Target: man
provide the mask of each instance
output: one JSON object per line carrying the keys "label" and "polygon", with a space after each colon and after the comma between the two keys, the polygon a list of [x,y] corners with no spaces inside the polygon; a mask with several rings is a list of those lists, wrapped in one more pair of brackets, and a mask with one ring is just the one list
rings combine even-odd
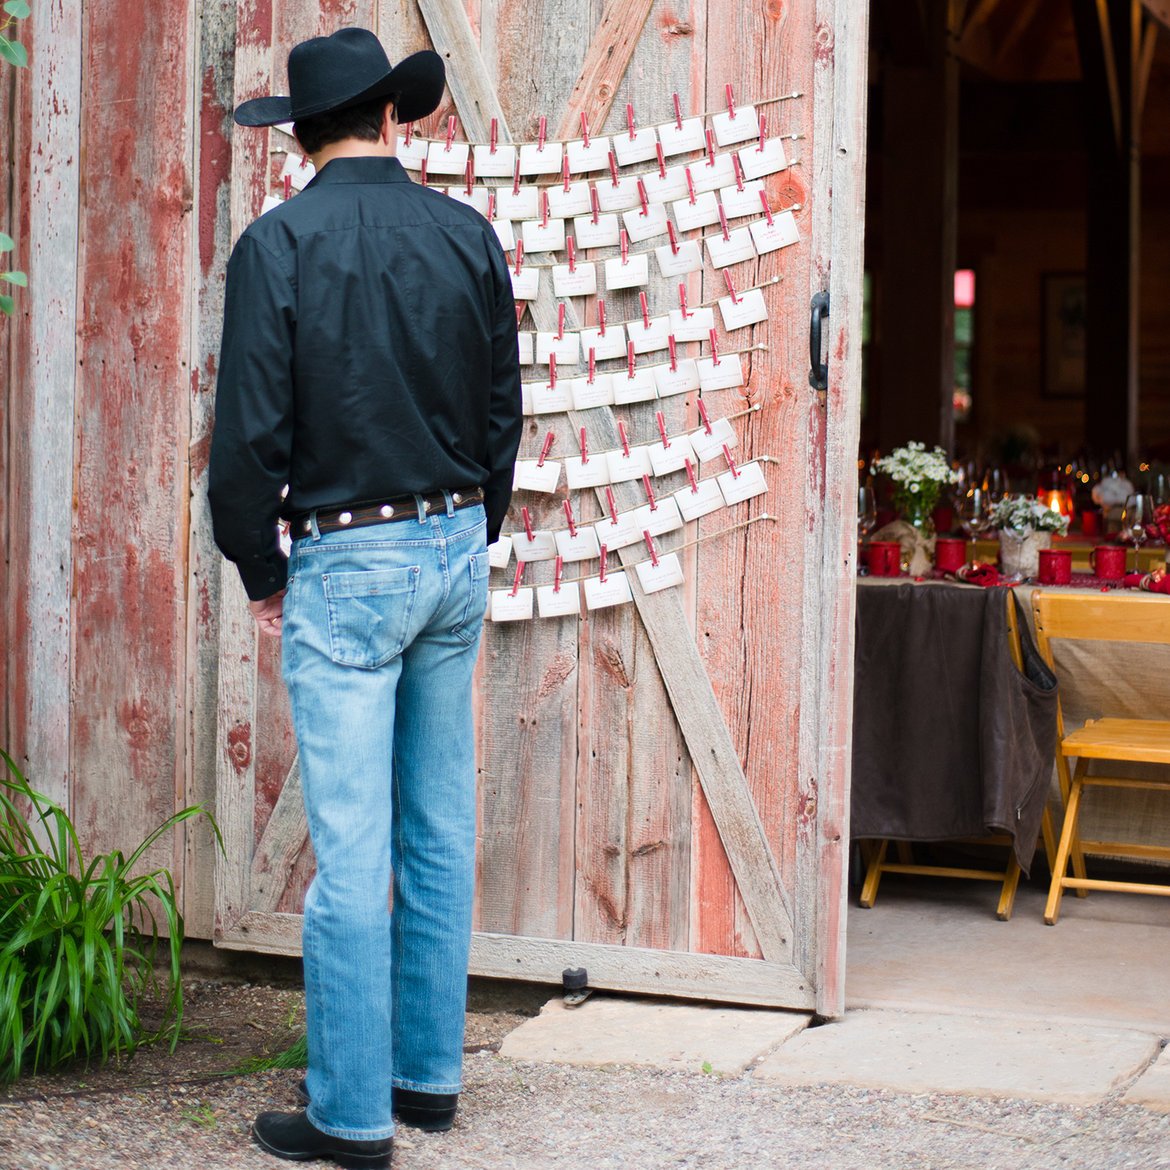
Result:
{"label": "man", "polygon": [[[389,1167],[393,1118],[430,1129],[450,1128],[459,1091],[475,852],[475,777],[471,685],[487,594],[487,542],[496,539],[509,502],[521,417],[515,310],[505,257],[489,224],[472,209],[411,182],[395,156],[398,123],[425,117],[441,101],[445,71],[437,54],[419,52],[392,69],[376,37],[363,29],[346,29],[296,46],[289,55],[290,96],[254,99],[235,111],[241,126],[265,126],[290,120],[317,173],[303,192],[262,217],[243,233],[229,262],[209,491],[216,542],[238,568],[262,633],[282,636],[283,667],[298,742],[304,801],[318,869],[305,901],[303,946],[309,1050],[306,1112],[260,1114],[252,1134],[267,1151],[286,1159],[328,1158],[345,1166]],[[287,565],[278,545],[277,517],[289,520],[293,547]]]}

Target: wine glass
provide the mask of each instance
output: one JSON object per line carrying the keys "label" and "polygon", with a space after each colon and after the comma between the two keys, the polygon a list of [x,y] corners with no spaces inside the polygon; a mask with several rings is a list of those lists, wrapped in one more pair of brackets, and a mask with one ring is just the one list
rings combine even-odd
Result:
{"label": "wine glass", "polygon": [[1127,497],[1122,513],[1120,534],[1122,539],[1133,544],[1135,552],[1135,570],[1137,567],[1137,553],[1141,546],[1150,537],[1150,530],[1154,520],[1154,504],[1152,496],[1145,493],[1137,493]]}
{"label": "wine glass", "polygon": [[961,528],[971,539],[976,539],[987,529],[989,522],[990,499],[988,491],[981,487],[973,486],[959,502],[958,515]]}
{"label": "wine glass", "polygon": [[984,479],[983,487],[991,503],[995,503],[1009,493],[1010,488],[1006,474],[1002,469],[993,466],[987,469]]}
{"label": "wine glass", "polygon": [[876,526],[877,520],[876,505],[873,488],[867,484],[858,487],[857,513],[858,541],[863,540]]}

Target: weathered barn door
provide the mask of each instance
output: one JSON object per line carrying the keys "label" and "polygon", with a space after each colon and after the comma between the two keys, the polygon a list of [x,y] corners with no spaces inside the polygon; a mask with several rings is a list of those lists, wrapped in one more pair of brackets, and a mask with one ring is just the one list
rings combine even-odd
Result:
{"label": "weathered barn door", "polygon": [[[632,582],[633,602],[569,617],[488,623],[479,673],[480,849],[474,973],[558,982],[565,966],[586,966],[592,985],[841,1012],[852,636],[853,474],[857,426],[866,24],[866,4],[831,0],[609,0],[473,0],[466,8],[449,0],[241,1],[237,14],[236,100],[284,88],[287,49],[299,39],[355,22],[377,29],[392,59],[431,44],[447,58],[451,100],[413,134],[442,141],[452,113],[458,141],[488,143],[493,121],[500,141],[555,142],[629,131],[697,116],[705,129],[734,102],[764,115],[767,139],[782,137],[788,165],[763,177],[767,206],[736,213],[758,224],[791,210],[799,241],[717,269],[702,242],[703,269],[667,279],[651,254],[648,286],[604,293],[608,321],[634,323],[680,308],[679,285],[692,308],[761,288],[767,319],[717,334],[718,354],[741,363],[747,384],[702,393],[709,421],[732,420],[734,452],[702,464],[702,479],[759,460],[769,491],[725,508],[618,555]],[[219,806],[229,854],[217,881],[217,941],[224,947],[297,952],[302,896],[312,869],[276,645],[256,637],[233,572],[222,587]],[[614,451],[703,427],[696,393],[628,405],[539,414],[528,419],[520,457],[536,459],[550,430],[557,456]],[[564,529],[566,497],[580,523],[647,503],[647,485],[640,478],[594,491],[517,492],[511,526],[523,534],[522,506],[537,529]],[[238,233],[274,192],[291,138],[238,131],[233,148],[233,230]],[[519,327],[548,333],[596,325],[596,297],[555,299],[547,269]],[[828,391],[810,385],[810,303],[818,292],[832,292],[825,347]],[[674,549],[681,560],[683,584],[651,594],[640,589],[634,565]],[[705,164],[745,147],[718,141],[665,161]],[[659,498],[689,486],[683,470],[652,478]],[[524,586],[552,581],[551,561],[527,566]],[[713,357],[707,338],[678,345],[678,357]],[[493,572],[492,589],[511,591],[516,560]],[[678,235],[679,242],[723,234],[719,221]],[[621,174],[663,173],[654,155]],[[547,364],[524,368],[534,387],[550,380]],[[598,573],[598,562],[566,566],[566,577]],[[668,244],[665,236],[630,246],[634,254]],[[582,262],[618,255],[611,248],[577,254]],[[560,173],[525,181],[557,185]]]}

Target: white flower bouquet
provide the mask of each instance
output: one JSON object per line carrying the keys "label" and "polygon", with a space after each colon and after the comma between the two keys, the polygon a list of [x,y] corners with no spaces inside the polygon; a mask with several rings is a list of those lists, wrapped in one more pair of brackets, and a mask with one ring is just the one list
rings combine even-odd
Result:
{"label": "white flower bouquet", "polygon": [[1068,518],[1031,495],[1005,495],[991,510],[989,518],[991,527],[1021,537],[1033,532],[1043,532],[1066,535],[1069,524]]}
{"label": "white flower bouquet", "polygon": [[959,481],[959,472],[951,467],[945,451],[939,446],[928,452],[923,442],[910,441],[905,446],[894,449],[889,455],[877,459],[873,465],[875,470],[889,476],[895,483],[894,504],[899,513],[909,516],[929,515],[937,503],[943,485],[953,485]]}

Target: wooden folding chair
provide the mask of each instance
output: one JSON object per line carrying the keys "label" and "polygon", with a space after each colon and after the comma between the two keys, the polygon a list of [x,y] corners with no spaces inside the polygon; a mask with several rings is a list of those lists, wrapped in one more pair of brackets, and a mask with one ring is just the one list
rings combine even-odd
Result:
{"label": "wooden folding chair", "polygon": [[[887,862],[890,839],[873,840],[865,854],[866,872],[858,903],[865,908],[873,908],[881,878],[886,873],[893,873],[990,881],[1000,883],[1000,895],[996,913],[999,920],[1010,920],[1022,871],[1015,855],[1012,838],[1005,834],[991,834],[983,836],[958,840],[950,843],[1008,847],[1008,856],[1003,869],[925,865],[914,862],[910,842],[896,841],[897,862]],[[1016,669],[1023,670],[1023,662],[1016,608],[1010,589],[1006,594],[1009,647]],[[1042,839],[1050,868],[1054,864],[1055,838],[1050,812],[1046,804],[1041,824]]]}
{"label": "wooden folding chair", "polygon": [[[1063,715],[1058,698],[1058,742],[1056,764],[1065,806],[1064,821],[1052,871],[1052,880],[1044,916],[1047,924],[1056,924],[1064,889],[1073,889],[1081,897],[1089,890],[1108,890],[1170,896],[1170,884],[1087,878],[1084,866],[1084,854],[1145,860],[1170,860],[1170,847],[1126,842],[1081,840],[1078,830],[1078,819],[1084,791],[1088,786],[1170,791],[1170,768],[1162,777],[1145,779],[1088,774],[1090,760],[1170,764],[1170,721],[1134,718],[1103,717],[1087,721],[1083,727],[1066,734]],[[1091,596],[1040,591],[1032,594],[1038,649],[1052,669],[1056,670],[1051,642],[1061,639],[1170,645],[1170,605],[1155,599],[1113,595]],[[1070,775],[1069,760],[1076,760]],[[1073,875],[1067,873],[1071,859]]]}

